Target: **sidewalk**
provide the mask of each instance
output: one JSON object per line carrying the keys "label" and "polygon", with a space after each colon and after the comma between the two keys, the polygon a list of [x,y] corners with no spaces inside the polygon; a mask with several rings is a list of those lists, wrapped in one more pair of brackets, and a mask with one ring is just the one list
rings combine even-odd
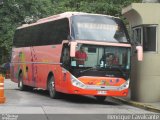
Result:
{"label": "sidewalk", "polygon": [[122,102],[123,103],[134,106],[140,108],[154,112],[159,113],[160,113],[160,102],[145,103],[141,102],[134,101],[130,99],[130,95],[129,93],[128,97],[112,97],[115,99]]}

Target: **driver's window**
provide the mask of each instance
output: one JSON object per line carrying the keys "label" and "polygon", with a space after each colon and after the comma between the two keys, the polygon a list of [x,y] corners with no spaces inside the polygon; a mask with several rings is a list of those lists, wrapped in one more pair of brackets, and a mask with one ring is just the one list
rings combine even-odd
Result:
{"label": "driver's window", "polygon": [[70,65],[70,50],[68,45],[66,43],[63,47],[61,59],[62,64],[67,67],[68,66]]}

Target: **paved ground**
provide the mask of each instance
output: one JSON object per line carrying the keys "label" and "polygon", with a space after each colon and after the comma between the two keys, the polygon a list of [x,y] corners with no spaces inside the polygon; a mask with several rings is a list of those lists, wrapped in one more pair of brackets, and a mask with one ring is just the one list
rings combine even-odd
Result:
{"label": "paved ground", "polygon": [[[76,120],[80,120],[79,119],[84,117],[85,116],[81,114],[86,114],[84,119],[88,119],[89,120],[92,118],[92,120],[106,120],[106,114],[141,114],[154,113],[145,110],[130,106],[124,104],[109,97],[107,98],[105,102],[101,103],[97,103],[97,101],[92,97],[85,96],[65,95],[60,99],[50,99],[47,92],[45,91],[40,90],[20,91],[17,88],[17,84],[14,83],[9,80],[5,80],[5,89],[6,103],[1,105],[0,106],[0,114],[17,114],[20,116],[18,117],[23,116],[19,114],[26,114],[24,115],[30,114],[36,114],[39,116],[33,115],[32,115],[32,117],[36,117],[38,119],[47,120],[55,118],[58,118],[62,120],[64,116],[65,120],[70,119],[77,117],[77,115],[70,115],[73,114],[79,114],[80,117],[76,118]],[[27,116],[26,119],[27,119],[31,116]],[[65,115],[67,114],[71,116],[69,116]],[[57,114],[61,114],[62,115],[57,115]],[[1,120],[3,116],[0,119]],[[97,116],[98,118],[95,117]]]}

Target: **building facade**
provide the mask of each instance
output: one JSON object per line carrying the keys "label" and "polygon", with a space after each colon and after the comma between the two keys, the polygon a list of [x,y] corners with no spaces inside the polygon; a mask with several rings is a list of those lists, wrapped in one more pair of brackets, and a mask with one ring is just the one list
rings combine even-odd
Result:
{"label": "building facade", "polygon": [[132,56],[133,61],[134,61],[132,65],[131,86],[131,99],[134,100],[144,102],[153,102],[160,101],[160,13],[159,15],[160,8],[160,4],[158,3],[132,3],[131,5],[125,8],[123,8],[122,13],[128,20],[129,22],[132,35],[132,40],[136,41],[138,45],[139,44],[143,45],[144,54],[144,58],[143,62],[138,62],[134,60],[136,56]]}

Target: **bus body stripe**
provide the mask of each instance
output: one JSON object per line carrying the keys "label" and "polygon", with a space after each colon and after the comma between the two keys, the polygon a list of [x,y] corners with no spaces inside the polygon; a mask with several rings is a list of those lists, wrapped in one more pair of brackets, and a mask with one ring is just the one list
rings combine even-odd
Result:
{"label": "bus body stripe", "polygon": [[125,43],[112,43],[105,41],[107,42],[97,41],[89,41],[79,40],[77,40],[72,42],[75,42],[85,44],[99,45],[108,46],[106,45],[110,46],[115,47],[113,46],[122,47],[131,47],[131,44]]}
{"label": "bus body stripe", "polygon": [[49,62],[10,62],[13,64],[48,64],[57,65],[61,65],[63,63],[59,63]]}

